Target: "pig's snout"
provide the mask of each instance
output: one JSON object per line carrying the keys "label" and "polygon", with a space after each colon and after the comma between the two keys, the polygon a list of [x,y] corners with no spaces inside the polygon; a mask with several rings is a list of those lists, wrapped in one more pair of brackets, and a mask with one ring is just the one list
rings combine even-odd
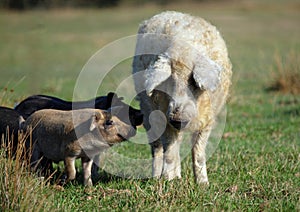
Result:
{"label": "pig's snout", "polygon": [[186,103],[177,104],[173,102],[170,105],[168,111],[167,116],[169,120],[169,124],[175,128],[175,129],[180,130],[185,129],[188,125],[191,120],[197,115],[196,110],[196,106],[191,101],[187,101]]}
{"label": "pig's snout", "polygon": [[170,118],[169,122],[175,129],[180,130],[185,128],[189,122],[190,121],[182,121],[171,119]]}

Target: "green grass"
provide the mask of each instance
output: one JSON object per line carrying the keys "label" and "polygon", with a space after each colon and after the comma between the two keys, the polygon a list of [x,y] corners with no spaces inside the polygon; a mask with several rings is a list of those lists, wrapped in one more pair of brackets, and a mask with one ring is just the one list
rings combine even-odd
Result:
{"label": "green grass", "polygon": [[[272,67],[274,67],[274,55],[285,55],[290,51],[300,52],[299,4],[295,1],[277,1],[270,3],[266,1],[252,1],[238,4],[222,3],[216,5],[204,4],[180,5],[176,4],[163,8],[152,6],[146,6],[135,8],[128,7],[100,10],[73,10],[33,11],[21,13],[0,11],[0,104],[11,107],[17,102],[29,95],[36,93],[42,93],[54,95],[67,99],[72,99],[75,82],[83,66],[94,53],[106,44],[120,38],[135,34],[141,21],[163,10],[173,9],[191,13],[206,18],[218,27],[226,40],[233,65],[233,83],[230,102],[227,107],[228,112],[225,133],[216,151],[207,162],[210,187],[200,187],[194,183],[190,155],[182,161],[182,179],[171,181],[148,179],[125,179],[100,171],[101,179],[93,188],[87,189],[82,186],[79,173],[78,181],[71,185],[67,185],[63,190],[52,185],[43,184],[41,190],[36,182],[36,178],[20,176],[20,180],[27,186],[12,193],[17,200],[29,199],[23,196],[26,191],[32,195],[32,201],[19,201],[17,207],[3,206],[2,211],[17,209],[31,210],[40,209],[39,205],[34,208],[33,204],[34,200],[41,200],[48,208],[44,210],[70,211],[113,210],[143,210],[150,211],[154,210],[235,211],[300,211],[300,97],[296,95],[267,92],[266,88],[271,84]],[[117,64],[98,91],[99,96],[115,89],[118,85],[130,72],[130,59]],[[137,145],[133,143],[125,143],[116,149],[121,152],[128,151],[126,155],[137,158],[150,157],[149,145]],[[5,173],[7,160],[1,157],[0,173]]]}

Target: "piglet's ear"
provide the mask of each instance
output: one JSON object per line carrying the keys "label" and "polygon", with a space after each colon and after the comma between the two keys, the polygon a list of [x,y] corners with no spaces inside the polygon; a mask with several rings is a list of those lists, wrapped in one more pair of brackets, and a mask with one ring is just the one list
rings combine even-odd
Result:
{"label": "piglet's ear", "polygon": [[204,90],[215,91],[219,84],[220,78],[220,74],[222,70],[222,67],[212,60],[206,56],[200,54],[196,56],[195,63],[193,71],[193,77],[199,88]]}
{"label": "piglet's ear", "polygon": [[92,115],[90,125],[90,129],[88,130],[92,131],[97,128],[98,124],[99,124],[100,120],[104,120],[105,118],[105,113],[107,113],[106,111],[102,111],[98,110],[100,111],[94,112],[96,113]]}
{"label": "piglet's ear", "polygon": [[146,92],[148,96],[151,96],[154,89],[168,78],[171,74],[171,70],[170,59],[167,55],[163,54],[162,54],[158,56],[158,58],[155,63],[150,65],[145,71],[145,79],[146,77],[145,86]]}

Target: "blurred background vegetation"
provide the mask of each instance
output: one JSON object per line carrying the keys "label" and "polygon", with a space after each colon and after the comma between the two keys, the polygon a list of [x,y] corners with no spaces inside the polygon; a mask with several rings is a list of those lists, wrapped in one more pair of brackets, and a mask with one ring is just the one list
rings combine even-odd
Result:
{"label": "blurred background vegetation", "polygon": [[[122,38],[136,34],[139,24],[144,20],[165,10],[175,10],[202,17],[217,26],[226,41],[233,64],[234,70],[234,95],[249,93],[257,94],[263,88],[270,86],[269,90],[275,90],[282,87],[287,91],[296,89],[287,89],[281,78],[289,79],[281,74],[277,80],[278,73],[289,73],[298,72],[298,65],[291,65],[296,63],[300,46],[299,41],[299,18],[300,4],[299,0],[176,0],[157,0],[153,1],[145,0],[40,0],[0,0],[0,103],[11,107],[25,97],[34,94],[46,94],[58,96],[70,100],[74,94],[74,85],[84,66],[92,55],[110,43]],[[106,95],[108,91],[114,91],[122,79],[120,72],[124,78],[131,73],[131,60],[129,59],[115,66],[105,80],[105,87],[99,88],[98,95]],[[290,78],[298,84],[294,73]],[[104,70],[102,66],[99,66],[99,75]],[[284,71],[291,68],[295,71]],[[127,52],[132,49],[122,49]]]}
{"label": "blurred background vegetation", "polygon": [[[187,1],[177,0],[151,0],[153,1],[147,0],[5,0],[0,2],[0,8],[3,8],[15,10],[24,10],[40,8],[46,9],[57,8],[80,8],[78,7],[93,8],[114,7],[122,5],[141,5],[149,3],[153,3],[159,5],[166,5],[170,3],[181,2],[188,2]],[[225,2],[230,0],[189,0],[189,1],[200,2],[210,2],[214,1]]]}

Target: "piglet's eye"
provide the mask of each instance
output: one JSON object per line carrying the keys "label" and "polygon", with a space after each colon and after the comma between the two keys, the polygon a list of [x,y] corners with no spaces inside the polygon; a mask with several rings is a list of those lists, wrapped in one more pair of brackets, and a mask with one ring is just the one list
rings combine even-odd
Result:
{"label": "piglet's eye", "polygon": [[113,125],[113,121],[111,120],[107,120],[105,123],[105,125],[109,125],[107,126]]}

